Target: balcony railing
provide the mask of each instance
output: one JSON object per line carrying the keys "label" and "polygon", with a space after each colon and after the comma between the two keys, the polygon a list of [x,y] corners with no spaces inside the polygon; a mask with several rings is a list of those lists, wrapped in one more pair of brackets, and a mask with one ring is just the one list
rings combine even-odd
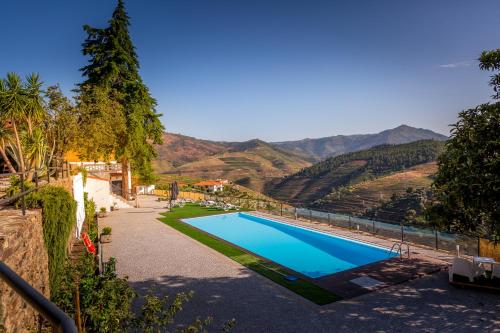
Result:
{"label": "balcony railing", "polygon": [[122,172],[122,167],[120,163],[112,164],[94,163],[96,164],[84,164],[80,166],[84,168],[88,171],[91,172]]}
{"label": "balcony railing", "polygon": [[49,300],[13,271],[4,263],[0,261],[0,278],[4,281],[26,302],[33,308],[44,318],[50,323],[53,332],[62,333],[78,333],[73,319],[70,317]]}

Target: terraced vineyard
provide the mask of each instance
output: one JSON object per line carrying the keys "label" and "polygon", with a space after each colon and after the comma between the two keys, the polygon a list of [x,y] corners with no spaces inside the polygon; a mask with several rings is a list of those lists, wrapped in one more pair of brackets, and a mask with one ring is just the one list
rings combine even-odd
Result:
{"label": "terraced vineyard", "polygon": [[408,187],[419,188],[428,188],[432,181],[432,175],[436,172],[437,168],[435,161],[438,155],[443,150],[444,143],[436,141],[421,141],[402,145],[383,145],[366,150],[339,156],[325,160],[288,177],[284,177],[281,181],[268,185],[267,192],[272,197],[295,205],[311,207],[330,211],[346,213],[362,213],[367,209],[378,205],[382,202],[389,200],[392,195],[404,192]]}
{"label": "terraced vineyard", "polygon": [[194,178],[213,179],[221,178],[229,180],[257,191],[262,192],[264,185],[268,182],[299,170],[310,165],[310,163],[293,154],[284,152],[260,140],[252,140],[248,142],[233,144],[223,152],[212,155],[202,157],[195,161],[186,163],[163,173],[168,174],[172,174]]}
{"label": "terraced vineyard", "polygon": [[432,182],[432,178],[437,170],[437,164],[434,162],[427,163],[415,166],[404,171],[398,172],[372,180],[365,181],[343,189],[334,191],[318,201],[312,203],[312,206],[324,210],[333,211],[341,213],[353,213],[360,214],[371,208],[375,207],[390,199],[393,194],[403,195],[408,188],[418,189],[423,188],[429,188]]}

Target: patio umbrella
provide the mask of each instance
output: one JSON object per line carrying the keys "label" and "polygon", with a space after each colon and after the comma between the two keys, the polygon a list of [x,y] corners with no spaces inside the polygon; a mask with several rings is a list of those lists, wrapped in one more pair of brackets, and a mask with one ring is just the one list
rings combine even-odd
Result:
{"label": "patio umbrella", "polygon": [[171,200],[176,200],[179,193],[179,190],[178,185],[176,181],[174,181],[171,185]]}

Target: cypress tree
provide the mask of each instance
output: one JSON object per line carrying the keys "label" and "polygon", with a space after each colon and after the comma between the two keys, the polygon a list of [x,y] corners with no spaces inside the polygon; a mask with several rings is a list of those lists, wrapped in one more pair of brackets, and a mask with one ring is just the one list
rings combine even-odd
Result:
{"label": "cypress tree", "polygon": [[151,161],[155,156],[155,151],[152,145],[161,143],[163,126],[158,118],[162,115],[155,112],[156,102],[145,85],[139,73],[139,60],[129,33],[130,20],[126,12],[123,0],[118,0],[118,3],[106,28],[96,28],[85,25],[84,29],[88,36],[83,44],[83,54],[90,57],[88,65],[81,68],[85,81],[79,85],[81,91],[85,91],[84,87],[95,86],[102,87],[109,92],[110,98],[121,105],[126,125],[126,130],[122,137],[117,137],[115,155],[122,162],[123,173],[122,186],[126,194],[128,189],[128,169],[129,165],[142,178],[150,178],[152,170]]}

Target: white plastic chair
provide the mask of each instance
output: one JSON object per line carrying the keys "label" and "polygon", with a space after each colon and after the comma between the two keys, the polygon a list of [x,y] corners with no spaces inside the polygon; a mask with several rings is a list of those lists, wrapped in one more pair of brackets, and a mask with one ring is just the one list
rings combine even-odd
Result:
{"label": "white plastic chair", "polygon": [[452,265],[449,270],[449,281],[452,282],[454,274],[462,276],[467,277],[471,283],[474,282],[474,278],[480,274],[484,270],[476,265],[475,266],[473,262],[463,258],[455,257],[453,261]]}

